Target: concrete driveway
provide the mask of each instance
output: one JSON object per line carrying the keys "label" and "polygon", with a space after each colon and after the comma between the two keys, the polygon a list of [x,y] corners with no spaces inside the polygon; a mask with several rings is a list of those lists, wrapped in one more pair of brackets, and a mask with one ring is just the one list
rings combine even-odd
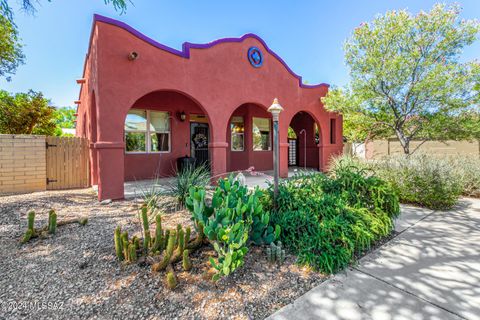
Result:
{"label": "concrete driveway", "polygon": [[480,319],[480,200],[463,199],[455,209],[446,212],[429,210],[403,206],[401,218],[396,222],[396,229],[401,233],[394,239],[374,252],[362,258],[356,266],[334,276],[298,299],[292,304],[286,306],[268,318],[273,320],[316,319],[334,320],[339,319],[357,320],[370,319],[422,319]]}

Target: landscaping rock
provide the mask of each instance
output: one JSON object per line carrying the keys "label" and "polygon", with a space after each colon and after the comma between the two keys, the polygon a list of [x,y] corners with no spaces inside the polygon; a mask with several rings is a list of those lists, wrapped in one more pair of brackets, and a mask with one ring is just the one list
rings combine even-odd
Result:
{"label": "landscaping rock", "polygon": [[[150,269],[151,257],[139,265],[125,265],[117,261],[113,244],[113,231],[118,224],[131,235],[141,235],[141,228],[137,213],[139,204],[136,200],[112,202],[108,205],[101,205],[91,190],[55,191],[0,197],[0,245],[2,252],[0,263],[0,319],[16,319],[28,317],[34,319],[72,319],[87,318],[110,319],[142,319],[146,318],[165,319],[262,319],[324,281],[325,276],[294,265],[295,257],[287,255],[286,260],[282,266],[270,265],[266,260],[264,247],[252,247],[246,257],[245,265],[232,275],[214,284],[201,276],[209,270],[208,256],[216,254],[213,248],[205,247],[191,255],[193,267],[190,272],[184,272],[180,264],[174,266],[179,286],[173,291],[164,288],[164,273],[153,274]],[[71,224],[59,227],[56,234],[44,239],[35,239],[24,245],[20,245],[18,240],[25,231],[27,211],[36,210],[36,226],[45,225],[48,219],[48,209],[56,209],[58,220],[86,216],[90,221],[84,226]],[[191,224],[190,214],[185,211],[164,214],[162,222],[166,228],[173,228],[179,223],[186,226]],[[25,304],[29,306],[29,310],[21,309]]]}

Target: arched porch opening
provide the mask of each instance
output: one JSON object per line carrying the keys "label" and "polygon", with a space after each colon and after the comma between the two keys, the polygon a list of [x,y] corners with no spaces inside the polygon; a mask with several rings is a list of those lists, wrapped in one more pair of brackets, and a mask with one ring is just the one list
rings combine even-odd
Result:
{"label": "arched porch opening", "polygon": [[148,179],[166,177],[175,175],[177,168],[177,159],[181,157],[192,157],[196,159],[196,164],[210,166],[210,159],[208,143],[212,134],[212,129],[207,112],[196,100],[181,92],[169,90],[162,90],[149,93],[138,99],[132,106],[126,115],[124,128],[125,156],[124,167],[125,181]]}
{"label": "arched porch opening", "polygon": [[300,111],[294,115],[290,122],[288,136],[288,165],[291,167],[297,167],[301,169],[312,169],[319,170],[320,168],[319,160],[320,136],[320,127],[313,117],[308,112]]}
{"label": "arched porch opening", "polygon": [[232,114],[229,120],[229,124],[227,128],[226,139],[228,145],[227,154],[227,172],[243,170],[253,167],[257,171],[265,171],[273,169],[273,134],[272,119],[271,115],[264,106],[253,103],[246,103],[239,106]]}

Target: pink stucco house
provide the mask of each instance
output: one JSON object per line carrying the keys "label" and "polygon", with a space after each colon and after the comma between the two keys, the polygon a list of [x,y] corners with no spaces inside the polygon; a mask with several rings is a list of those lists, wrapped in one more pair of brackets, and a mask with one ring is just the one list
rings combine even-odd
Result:
{"label": "pink stucco house", "polygon": [[[173,175],[178,157],[190,156],[209,164],[213,175],[254,167],[257,170],[272,170],[272,115],[266,111],[276,96],[284,108],[279,121],[280,155],[280,175],[287,176],[289,165],[307,166],[324,171],[330,158],[342,152],[342,119],[340,115],[325,111],[320,99],[327,93],[328,84],[310,85],[303,84],[301,77],[295,74],[280,57],[271,50],[261,38],[253,34],[247,34],[239,38],[225,38],[206,44],[184,43],[180,51],[161,44],[123,23],[103,16],[95,15],[82,78],[76,81],[81,85],[78,103],[77,135],[90,139],[91,182],[99,186],[99,199],[123,199],[125,181]],[[288,137],[289,126],[296,134],[296,138]]]}

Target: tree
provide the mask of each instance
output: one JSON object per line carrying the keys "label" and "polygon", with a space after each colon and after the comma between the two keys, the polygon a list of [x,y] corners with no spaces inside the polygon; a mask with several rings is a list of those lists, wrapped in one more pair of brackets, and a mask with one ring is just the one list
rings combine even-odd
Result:
{"label": "tree", "polygon": [[0,134],[32,134],[53,135],[56,127],[55,120],[55,109],[49,105],[49,101],[43,97],[42,93],[31,90],[26,93],[11,94],[4,90],[0,90]]}
{"label": "tree", "polygon": [[60,107],[55,110],[55,122],[58,128],[74,128],[75,126],[74,122],[75,120],[75,115],[76,111],[75,108],[69,107]]}
{"label": "tree", "polygon": [[[132,2],[129,0],[104,0],[105,5],[112,4],[115,10],[119,11],[123,13],[127,10],[127,4]],[[0,0],[0,13],[6,16],[13,25],[13,11],[9,3],[9,0]],[[36,7],[40,2],[36,0],[21,0],[20,3],[21,9],[26,12],[32,14],[36,12]],[[53,0],[48,0],[46,1],[50,2]]]}
{"label": "tree", "polygon": [[[344,49],[346,62],[350,70],[351,83],[344,89],[332,89],[323,100],[328,110],[342,113],[348,128],[348,122],[352,121],[348,133],[357,138],[396,136],[402,145],[405,155],[410,153],[410,141],[417,138],[432,139],[451,137],[458,127],[456,120],[478,107],[480,65],[477,61],[462,63],[458,61],[463,48],[473,43],[480,32],[480,25],[477,21],[459,20],[460,7],[436,4],[430,12],[422,12],[414,16],[404,10],[387,12],[384,16],[378,16],[370,23],[364,23],[354,30],[352,37],[346,41]],[[464,131],[463,135],[468,135],[468,131]]]}
{"label": "tree", "polygon": [[18,32],[15,25],[4,16],[0,13],[0,78],[5,77],[10,82],[10,75],[14,74],[18,66],[24,62],[24,56],[22,50],[22,46],[19,41]]}

